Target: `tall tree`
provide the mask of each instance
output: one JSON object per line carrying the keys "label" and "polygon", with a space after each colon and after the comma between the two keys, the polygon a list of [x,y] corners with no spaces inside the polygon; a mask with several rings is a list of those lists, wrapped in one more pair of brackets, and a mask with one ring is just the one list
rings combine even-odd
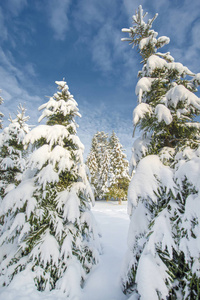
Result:
{"label": "tall tree", "polygon": [[72,298],[78,296],[80,288],[94,264],[98,263],[98,254],[100,250],[99,237],[95,221],[90,209],[95,200],[85,172],[85,166],[83,162],[83,146],[76,134],[77,125],[74,118],[80,116],[76,102],[71,94],[65,81],[56,81],[59,90],[45,103],[38,109],[43,111],[39,121],[47,117],[47,124],[37,126],[26,136],[24,141],[26,145],[32,144],[35,148],[29,159],[29,167],[34,175],[23,180],[21,184],[14,190],[7,194],[3,201],[3,213],[9,215],[1,239],[1,243],[14,243],[17,250],[13,256],[9,255],[3,261],[1,265],[1,283],[8,284],[20,271],[31,272],[38,290],[60,289]]}
{"label": "tall tree", "polygon": [[158,37],[156,32],[150,28],[157,15],[145,23],[141,5],[133,18],[133,26],[122,31],[129,33],[129,37],[122,40],[127,40],[137,48],[142,58],[143,68],[138,74],[139,79],[136,88],[136,93],[138,97],[138,104],[133,113],[133,123],[141,132],[140,137],[134,142],[131,164],[136,170],[129,187],[128,200],[129,213],[131,217],[128,244],[129,249],[125,260],[122,278],[123,289],[125,293],[132,293],[133,299],[198,299],[200,295],[199,289],[200,279],[199,275],[200,247],[198,242],[200,238],[199,232],[200,214],[194,207],[200,202],[199,185],[194,178],[200,176],[200,124],[194,120],[200,113],[200,100],[194,93],[200,83],[200,74],[196,75],[180,63],[176,63],[170,53],[161,53],[157,50],[170,42],[168,37]]}

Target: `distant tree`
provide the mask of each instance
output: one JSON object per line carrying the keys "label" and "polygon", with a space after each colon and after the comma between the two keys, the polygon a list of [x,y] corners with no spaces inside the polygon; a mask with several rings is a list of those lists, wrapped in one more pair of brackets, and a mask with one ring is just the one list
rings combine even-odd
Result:
{"label": "distant tree", "polygon": [[22,181],[19,186],[7,194],[3,199],[2,208],[3,213],[8,215],[0,240],[2,244],[12,244],[14,250],[10,255],[6,256],[1,264],[1,275],[0,280],[2,284],[7,285],[20,271],[31,272],[38,290],[60,289],[70,297],[78,297],[80,287],[93,266],[98,263],[98,254],[100,250],[99,237],[95,221],[90,209],[95,200],[89,183],[86,176],[83,160],[83,146],[76,134],[77,125],[74,118],[79,115],[77,104],[70,92],[67,84],[63,81],[56,81],[59,90],[47,102],[38,108],[43,111],[39,121],[47,117],[47,124],[37,126],[26,136],[24,141],[25,145],[32,144],[35,148],[29,159],[29,167],[33,174]]}
{"label": "distant tree", "polygon": [[110,170],[110,153],[109,149],[106,149],[103,154],[101,164],[99,171],[99,183],[100,189],[99,198],[101,199],[105,199],[109,189],[110,185],[110,175],[111,177]]}
{"label": "distant tree", "polygon": [[[129,170],[129,164],[126,158],[123,147],[120,143],[118,138],[114,131],[113,131],[110,138],[109,142],[110,154],[110,173],[112,174],[109,176],[113,179],[110,180],[110,188],[108,194],[112,195],[112,197],[116,199],[117,198],[126,199],[127,197],[128,186],[130,181]],[[116,192],[116,196],[114,192],[114,190]]]}
{"label": "distant tree", "polygon": [[90,152],[87,157],[86,163],[89,169],[90,173],[90,177],[91,183],[94,188],[94,193],[96,197],[96,189],[98,184],[99,172],[98,156],[97,143],[97,139],[95,135],[92,140],[92,142]]}
{"label": "distant tree", "polygon": [[110,187],[109,185],[108,191],[106,195],[106,198],[109,199],[117,199],[119,202],[120,205],[122,200],[127,200],[127,194],[128,188],[130,181],[129,179],[125,178],[119,178],[117,182],[118,183],[113,183]]}
{"label": "distant tree", "polygon": [[127,40],[137,48],[142,58],[143,68],[138,74],[139,79],[136,88],[136,92],[139,102],[133,113],[133,124],[140,129],[141,135],[134,143],[131,164],[132,168],[136,168],[136,172],[130,183],[128,197],[128,207],[131,218],[128,241],[129,250],[126,256],[122,278],[123,289],[125,293],[132,293],[131,299],[157,300],[168,299],[200,299],[200,264],[200,248],[199,244],[200,236],[199,226],[200,222],[199,204],[200,198],[199,182],[195,179],[200,177],[200,125],[195,119],[200,113],[200,100],[194,93],[200,83],[200,74],[196,75],[180,63],[176,63],[170,53],[161,53],[156,50],[169,43],[169,37],[157,37],[157,33],[151,28],[156,16],[145,23],[141,5],[133,18],[133,27],[122,30],[129,33],[129,37],[122,40]]}
{"label": "distant tree", "polygon": [[95,134],[92,140],[92,144],[90,152],[87,158],[87,165],[89,168],[91,176],[91,183],[94,185],[96,198],[105,199],[112,198],[119,199],[119,194],[124,196],[121,197],[126,200],[127,190],[127,186],[130,180],[128,173],[128,161],[126,160],[126,156],[123,152],[123,148],[119,141],[119,140],[114,131],[113,132],[110,137],[102,131]]}
{"label": "distant tree", "polygon": [[93,185],[95,189],[95,196],[96,198],[100,198],[104,197],[104,192],[102,189],[102,183],[103,185],[102,179],[100,174],[102,167],[102,163],[105,158],[104,156],[106,149],[107,151],[108,143],[108,134],[107,134],[103,131],[99,132],[97,132],[94,136],[92,140],[92,143],[90,153],[88,154],[87,161],[86,163],[90,171],[91,177],[91,182]]}

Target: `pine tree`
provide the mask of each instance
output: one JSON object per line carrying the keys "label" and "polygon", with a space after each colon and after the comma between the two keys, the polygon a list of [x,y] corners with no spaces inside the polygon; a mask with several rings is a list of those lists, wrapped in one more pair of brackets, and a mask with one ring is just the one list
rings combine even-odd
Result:
{"label": "pine tree", "polygon": [[128,186],[130,179],[128,172],[128,161],[126,160],[126,156],[123,152],[123,148],[119,141],[119,140],[114,131],[113,132],[110,137],[102,131],[95,134],[93,138],[90,152],[87,158],[87,165],[90,171],[91,177],[91,182],[95,188],[95,192],[96,198],[104,199],[113,198],[117,199],[118,198],[126,199],[127,192]]}
{"label": "pine tree", "polygon": [[84,148],[76,133],[77,125],[74,118],[79,115],[77,104],[64,81],[57,81],[58,91],[45,103],[38,109],[43,111],[39,121],[47,117],[47,124],[37,126],[26,136],[24,141],[25,145],[32,144],[35,148],[29,159],[29,167],[33,174],[22,181],[18,187],[7,194],[3,201],[3,213],[10,216],[1,237],[1,243],[14,244],[17,251],[14,256],[10,255],[4,259],[1,265],[1,274],[5,273],[0,280],[4,284],[9,284],[10,280],[20,272],[31,272],[38,290],[60,289],[72,298],[78,296],[80,288],[94,264],[98,263],[98,254],[100,250],[99,237],[95,221],[90,209],[94,199],[92,191],[86,176],[82,153]]}
{"label": "pine tree", "polygon": [[3,198],[7,192],[19,184],[22,174],[25,169],[25,158],[26,152],[23,146],[23,140],[25,136],[29,131],[29,128],[26,122],[28,121],[29,117],[25,116],[25,108],[19,105],[17,114],[15,119],[9,118],[10,124],[2,131],[0,135],[0,170],[1,168],[0,175],[0,196]]}
{"label": "pine tree", "polygon": [[102,167],[102,163],[104,159],[104,154],[108,147],[108,136],[109,135],[102,131],[96,133],[93,138],[90,152],[87,158],[87,165],[90,171],[91,177],[91,182],[93,185],[95,189],[95,196],[97,199],[105,196],[102,187],[103,182],[102,181],[100,173]]}
{"label": "pine tree", "polygon": [[101,164],[101,166],[99,170],[99,186],[102,187],[98,190],[100,190],[99,194],[99,198],[101,199],[105,199],[109,190],[110,184],[110,153],[108,149],[106,149],[103,154]]}
{"label": "pine tree", "polygon": [[[10,123],[8,127],[4,128],[0,135],[0,192],[1,201],[0,210],[0,222],[1,226],[0,231],[0,235],[2,234],[6,225],[5,224],[10,220],[10,216],[2,213],[3,205],[9,205],[9,203],[2,201],[6,194],[17,186],[18,186],[21,181],[23,177],[23,173],[25,170],[27,153],[24,149],[23,144],[23,140],[26,135],[29,131],[29,127],[26,122],[28,121],[29,117],[25,115],[25,108],[19,105],[15,120],[10,117]],[[14,245],[4,245],[0,249],[0,264],[4,256],[9,256],[9,253],[14,253],[15,248]],[[0,243],[1,246],[1,240]]]}
{"label": "pine tree", "polygon": [[141,132],[140,136],[134,143],[131,164],[136,170],[129,187],[128,200],[129,213],[131,218],[128,243],[129,249],[125,261],[122,282],[124,293],[133,293],[134,299],[187,299],[196,299],[200,297],[199,287],[200,281],[199,277],[200,261],[199,231],[200,213],[194,208],[200,200],[199,185],[194,177],[200,175],[200,124],[194,120],[200,113],[200,100],[194,93],[200,83],[200,74],[196,75],[180,63],[176,63],[170,53],[159,53],[158,49],[169,43],[169,37],[157,37],[157,33],[151,29],[153,22],[157,16],[145,23],[141,5],[133,18],[133,27],[122,30],[129,33],[129,37],[122,40],[127,40],[137,48],[142,58],[143,68],[138,74],[139,79],[136,88],[139,103],[133,112],[133,123]]}
{"label": "pine tree", "polygon": [[129,164],[123,151],[125,151],[120,143],[118,138],[114,131],[113,131],[109,140],[110,158],[110,186],[108,194],[110,197],[122,199],[126,199],[127,195],[128,186],[130,181],[129,170]]}

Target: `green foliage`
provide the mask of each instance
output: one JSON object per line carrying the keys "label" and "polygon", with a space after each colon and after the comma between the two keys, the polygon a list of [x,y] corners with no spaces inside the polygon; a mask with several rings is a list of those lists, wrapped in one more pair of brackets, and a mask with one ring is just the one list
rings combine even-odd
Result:
{"label": "green foliage", "polygon": [[106,194],[106,198],[108,199],[112,199],[123,200],[127,200],[128,187],[130,182],[131,181],[127,178],[119,178],[115,184],[112,184],[112,186],[108,188],[108,192]]}

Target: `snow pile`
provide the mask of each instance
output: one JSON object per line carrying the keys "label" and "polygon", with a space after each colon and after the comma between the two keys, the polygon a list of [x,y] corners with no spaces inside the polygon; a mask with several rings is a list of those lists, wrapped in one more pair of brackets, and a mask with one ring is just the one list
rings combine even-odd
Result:
{"label": "snow pile", "polygon": [[128,211],[131,216],[133,207],[137,206],[138,201],[141,197],[145,199],[150,198],[152,202],[157,202],[157,194],[159,194],[160,185],[161,186],[166,188],[166,194],[171,190],[175,195],[175,187],[173,179],[173,174],[172,170],[168,167],[163,165],[158,156],[154,155],[149,155],[142,159],[138,165],[136,174],[132,178],[131,182],[129,186],[128,196],[129,200],[129,209]]}
{"label": "snow pile", "polygon": [[158,104],[155,109],[155,113],[158,120],[158,122],[162,122],[163,120],[168,126],[172,121],[173,119],[170,111],[166,106],[162,104]]}
{"label": "snow pile", "polygon": [[146,77],[142,77],[138,82],[135,89],[135,94],[138,95],[138,102],[141,103],[142,101],[142,96],[144,92],[149,92],[151,89],[152,82],[154,81],[154,78]]}
{"label": "snow pile", "polygon": [[136,125],[138,124],[136,123],[138,123],[140,119],[144,118],[144,117],[146,114],[150,115],[152,111],[150,105],[146,103],[141,103],[134,109],[133,114],[133,124]]}
{"label": "snow pile", "polygon": [[179,102],[183,102],[186,107],[189,108],[189,112],[193,112],[195,108],[196,109],[200,109],[200,98],[198,98],[195,94],[191,92],[182,85],[177,85],[168,91],[161,101],[168,107],[172,107],[175,108],[178,106]]}

